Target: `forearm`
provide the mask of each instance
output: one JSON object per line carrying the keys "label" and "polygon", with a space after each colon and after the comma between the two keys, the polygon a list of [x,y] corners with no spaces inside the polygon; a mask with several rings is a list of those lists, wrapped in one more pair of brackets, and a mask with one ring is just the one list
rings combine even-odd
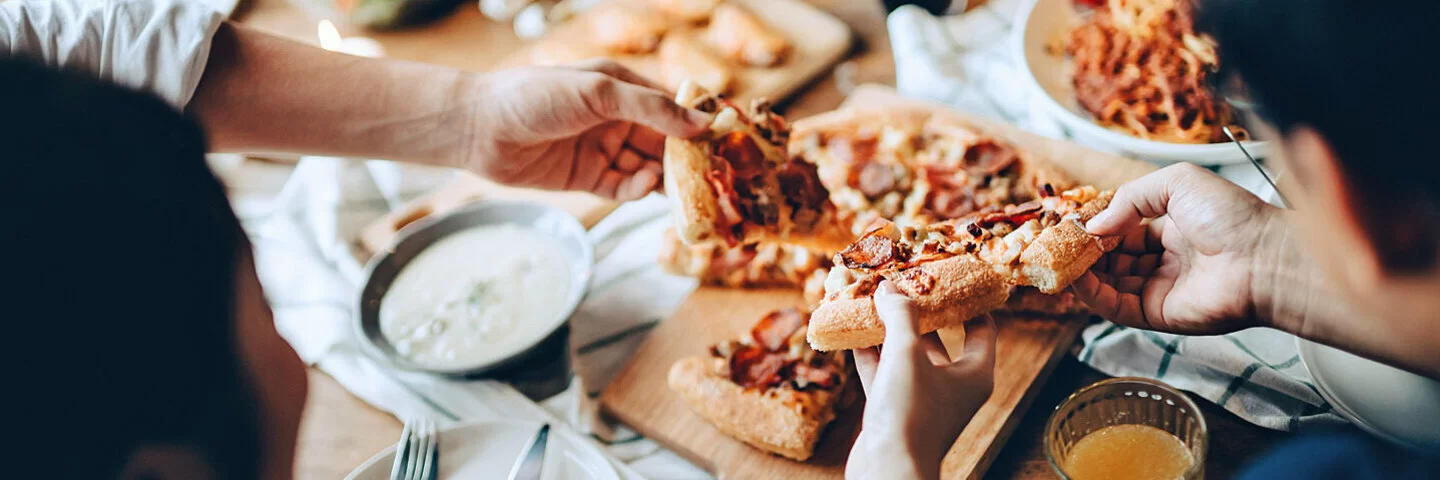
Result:
{"label": "forearm", "polygon": [[1265,229],[1268,255],[1257,256],[1253,277],[1255,282],[1252,287],[1257,309],[1262,324],[1314,341],[1434,377],[1440,378],[1440,357],[1431,354],[1433,340],[1440,332],[1427,331],[1427,323],[1389,315],[1368,315],[1356,309],[1334,286],[1334,281],[1311,260],[1291,229],[1287,213],[1276,216],[1272,221],[1282,223]]}
{"label": "forearm", "polygon": [[922,448],[914,448],[907,446],[907,442],[896,436],[863,431],[857,438],[851,453],[848,458],[845,471],[846,478],[855,479],[905,479],[930,480],[939,478],[941,461],[945,452],[932,452]]}
{"label": "forearm", "polygon": [[363,58],[335,53],[226,23],[216,34],[206,70],[188,110],[199,118],[209,133],[212,151],[281,152],[389,159],[450,166],[463,165],[473,129],[468,123],[478,76],[443,67],[391,60]]}

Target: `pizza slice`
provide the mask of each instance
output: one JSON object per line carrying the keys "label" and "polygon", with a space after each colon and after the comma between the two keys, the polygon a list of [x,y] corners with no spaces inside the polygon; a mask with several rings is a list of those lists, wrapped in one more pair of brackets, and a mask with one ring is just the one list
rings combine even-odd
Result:
{"label": "pizza slice", "polygon": [[667,138],[664,160],[666,193],[672,200],[672,211],[680,238],[687,244],[719,242],[727,246],[766,241],[794,244],[825,251],[837,251],[854,238],[849,228],[841,222],[814,165],[788,155],[785,147],[789,131],[786,122],[763,101],[756,101],[746,110],[687,81],[677,95],[677,103],[715,115],[708,131],[692,139]]}
{"label": "pizza slice", "polygon": [[813,348],[823,351],[862,348],[882,343],[884,336],[883,324],[875,314],[872,295],[880,282],[887,279],[914,301],[920,312],[920,331],[925,334],[1003,307],[1016,286],[1029,286],[1045,294],[1058,294],[1116,244],[1117,239],[1104,239],[1086,233],[1083,224],[1108,205],[1112,193],[1085,186],[1022,204],[982,211],[963,218],[917,227],[899,227],[883,220],[849,247],[837,254],[826,281],[826,297],[816,309],[808,337]]}
{"label": "pizza slice", "polygon": [[810,458],[821,435],[845,400],[851,370],[844,352],[817,352],[806,343],[807,312],[789,308],[768,313],[744,335],[712,346],[708,355],[681,359],[672,366],[668,375],[668,384],[698,415],[726,434],[762,450],[800,461]]}
{"label": "pizza slice", "polygon": [[798,246],[769,242],[727,247],[713,243],[685,246],[673,229],[668,229],[663,237],[658,261],[664,269],[673,274],[694,277],[704,284],[735,288],[799,288],[830,264],[830,257],[826,254]]}
{"label": "pizza slice", "polygon": [[690,23],[702,23],[708,20],[721,0],[650,0],[650,4],[657,9],[678,20]]}
{"label": "pizza slice", "polygon": [[670,27],[663,18],[652,12],[618,4],[609,4],[597,8],[586,16],[589,20],[590,31],[595,44],[613,53],[631,54],[646,53],[654,51]]}
{"label": "pizza slice", "polygon": [[734,87],[735,75],[730,66],[721,58],[699,43],[680,35],[671,35],[662,40],[658,53],[662,80],[668,87],[679,91],[687,81],[694,82],[706,90],[719,93],[725,93]]}
{"label": "pizza slice", "polygon": [[711,47],[721,55],[737,63],[754,67],[771,67],[781,62],[791,49],[791,44],[785,37],[743,7],[730,3],[724,3],[715,8],[713,15],[704,37]]}
{"label": "pizza slice", "polygon": [[984,209],[1028,202],[1040,198],[1044,192],[1065,191],[1077,185],[1071,177],[1050,163],[1031,156],[1026,151],[961,120],[923,108],[903,107],[871,110],[844,109],[798,121],[790,144],[791,152],[815,163],[835,205],[852,217],[857,236],[876,219],[890,220],[902,227],[923,225],[965,216]]}

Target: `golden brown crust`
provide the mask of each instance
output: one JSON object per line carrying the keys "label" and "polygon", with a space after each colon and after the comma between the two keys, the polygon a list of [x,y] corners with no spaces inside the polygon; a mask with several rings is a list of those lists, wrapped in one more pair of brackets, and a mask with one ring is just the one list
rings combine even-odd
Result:
{"label": "golden brown crust", "polygon": [[777,398],[767,396],[759,390],[749,390],[710,372],[709,363],[715,359],[697,356],[681,359],[672,366],[668,375],[668,383],[671,389],[679,394],[695,413],[724,433],[759,449],[801,461],[809,459],[828,420],[821,411],[816,415],[803,415]]}
{"label": "golden brown crust", "polygon": [[[919,265],[906,270],[919,270],[935,279],[933,287],[927,292],[916,291],[905,281],[896,281],[897,288],[911,298],[919,312],[919,331],[923,334],[957,324],[986,313],[1004,304],[1012,288],[1005,276],[974,256],[961,255]],[[822,303],[812,315],[807,338],[814,350],[823,351],[863,348],[881,344],[884,339],[884,327],[874,308],[873,299],[868,295],[858,298],[847,298],[842,291],[839,296]]]}
{"label": "golden brown crust", "polygon": [[1058,224],[1044,230],[1021,254],[1015,280],[1017,284],[1031,286],[1046,294],[1060,293],[1104,255],[1110,248],[1114,248],[1113,240],[1107,242],[1087,232],[1083,224],[1105,208],[1113,195],[1108,191],[1082,206],[1077,218],[1063,220]]}
{"label": "golden brown crust", "polygon": [[[671,210],[676,232],[687,245],[717,240],[715,229],[719,211],[718,199],[713,187],[707,182],[706,177],[711,168],[707,145],[701,141],[671,137],[666,138],[663,162],[666,193],[671,202]],[[707,94],[701,87],[692,82],[686,81],[681,85],[675,101],[680,105],[690,107]]]}

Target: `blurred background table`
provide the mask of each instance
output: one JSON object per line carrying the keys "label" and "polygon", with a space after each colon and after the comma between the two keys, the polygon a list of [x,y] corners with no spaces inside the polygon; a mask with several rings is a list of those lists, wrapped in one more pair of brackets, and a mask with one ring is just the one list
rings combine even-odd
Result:
{"label": "blurred background table", "polygon": [[[301,480],[341,478],[374,453],[396,441],[401,425],[394,417],[363,402],[322,372],[312,368],[309,373],[310,385],[306,416],[301,428],[296,473]],[[868,83],[895,85],[895,70],[881,1],[858,0],[806,0],[847,23],[855,32],[857,41],[846,61],[830,73],[819,77],[782,106],[782,111],[794,119],[833,109],[846,98],[841,86]],[[488,22],[473,4],[465,4],[451,16],[429,26],[387,33],[362,33],[381,42],[389,57],[444,65],[483,72],[523,44],[508,24]],[[1054,478],[1045,458],[1041,436],[1049,410],[1075,390],[1104,376],[1068,357],[1059,366],[988,473],[990,478]],[[1286,435],[1250,425],[1206,401],[1199,400],[1211,428],[1211,452],[1207,461],[1207,476],[1227,479],[1240,467]],[[315,45],[317,19],[284,0],[248,0],[241,3],[233,18],[239,23]],[[342,29],[347,36],[361,33]]]}

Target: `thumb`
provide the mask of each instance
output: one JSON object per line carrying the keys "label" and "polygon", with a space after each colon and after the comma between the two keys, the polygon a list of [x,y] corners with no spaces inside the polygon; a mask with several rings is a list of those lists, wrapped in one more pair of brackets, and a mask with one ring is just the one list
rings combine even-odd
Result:
{"label": "thumb", "polygon": [[683,107],[674,102],[665,91],[612,79],[609,79],[610,88],[601,88],[593,94],[600,96],[595,104],[601,105],[598,113],[607,120],[620,120],[645,126],[671,137],[690,138],[705,131],[712,119],[712,115],[696,110]]}
{"label": "thumb", "polygon": [[880,283],[873,297],[873,301],[877,314],[885,326],[884,348],[881,349],[881,360],[897,355],[911,356],[918,352],[919,337],[917,332],[918,314],[912,301],[897,290],[891,281],[885,280]]}
{"label": "thumb", "polygon": [[1088,221],[1086,228],[1091,235],[1108,236],[1123,234],[1138,226],[1143,219],[1161,216],[1167,213],[1170,200],[1177,187],[1193,177],[1200,168],[1188,163],[1180,163],[1151,173],[1121,186],[1117,191],[1107,207]]}

